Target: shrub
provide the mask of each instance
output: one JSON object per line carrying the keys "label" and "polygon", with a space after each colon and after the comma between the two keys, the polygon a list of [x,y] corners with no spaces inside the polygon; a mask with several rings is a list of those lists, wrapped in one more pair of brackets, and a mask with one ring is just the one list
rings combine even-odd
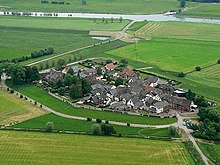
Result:
{"label": "shrub", "polygon": [[53,123],[54,122],[47,122],[46,125],[45,131],[47,132],[51,132],[52,131],[54,126]]}
{"label": "shrub", "polygon": [[106,119],[105,124],[109,124],[109,121],[107,120]]}
{"label": "shrub", "polygon": [[20,94],[20,98],[23,98],[23,96],[24,95]]}
{"label": "shrub", "polygon": [[178,75],[178,77],[185,77],[185,74],[182,72],[181,71]]}
{"label": "shrub", "polygon": [[91,128],[91,132],[93,135],[97,135],[101,134],[101,126],[98,124],[93,124]]}
{"label": "shrub", "polygon": [[168,128],[168,132],[170,136],[175,136],[177,132],[176,129],[177,128],[173,126],[169,126]]}
{"label": "shrub", "polygon": [[127,126],[130,126],[130,123],[127,123]]}
{"label": "shrub", "polygon": [[196,71],[201,71],[201,67],[197,66],[195,68]]}
{"label": "shrub", "polygon": [[92,121],[92,118],[87,118],[87,121]]}
{"label": "shrub", "polygon": [[219,64],[220,64],[220,59],[216,62]]}
{"label": "shrub", "polygon": [[37,102],[35,100],[34,104],[37,105]]}
{"label": "shrub", "polygon": [[7,92],[8,91],[11,89],[7,88]]}
{"label": "shrub", "polygon": [[14,90],[11,89],[10,92],[12,95],[14,92]]}
{"label": "shrub", "polygon": [[97,118],[96,121],[97,123],[101,123],[103,121],[101,119]]}
{"label": "shrub", "polygon": [[116,131],[112,125],[103,124],[102,126],[101,124],[101,131],[103,135],[111,135],[116,133]]}

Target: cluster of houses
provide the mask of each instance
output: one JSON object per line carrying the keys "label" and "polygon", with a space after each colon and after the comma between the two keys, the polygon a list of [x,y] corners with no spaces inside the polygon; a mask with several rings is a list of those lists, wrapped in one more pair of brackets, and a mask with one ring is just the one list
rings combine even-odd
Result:
{"label": "cluster of houses", "polygon": [[[89,68],[83,69],[77,66],[72,66],[75,75],[79,74],[82,77],[86,79],[90,82],[92,90],[90,95],[82,98],[84,104],[88,104],[97,107],[107,108],[122,112],[124,111],[137,112],[141,110],[154,114],[169,113],[170,110],[175,110],[183,112],[187,111],[188,112],[192,111],[196,109],[196,105],[191,100],[187,100],[184,96],[187,94],[188,90],[180,89],[174,86],[168,81],[162,80],[155,76],[149,76],[148,78],[144,79],[139,78],[139,75],[135,71],[128,69],[118,69],[114,63],[110,63],[103,66],[93,66]],[[58,71],[52,70],[48,73],[44,75],[43,79],[51,81],[55,81],[62,80],[63,76],[67,73],[68,69],[67,67],[62,71]],[[115,80],[120,77],[124,79],[126,83],[125,85],[121,85],[115,86],[115,84],[106,80],[104,75],[106,74],[110,75],[113,80]],[[101,68],[102,72],[101,74],[97,74],[97,67]]]}

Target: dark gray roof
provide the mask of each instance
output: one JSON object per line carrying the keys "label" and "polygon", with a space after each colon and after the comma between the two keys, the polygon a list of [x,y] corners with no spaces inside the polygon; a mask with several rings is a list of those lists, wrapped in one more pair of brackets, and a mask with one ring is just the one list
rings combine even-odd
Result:
{"label": "dark gray roof", "polygon": [[165,101],[166,102],[162,101],[164,102],[158,102],[153,105],[158,108],[158,109],[166,107],[170,105],[169,103]]}
{"label": "dark gray roof", "polygon": [[129,101],[131,99],[131,95],[128,93],[121,95],[121,99],[126,99],[124,100]]}
{"label": "dark gray roof", "polygon": [[146,83],[144,84],[150,85],[152,83],[156,83],[159,79],[159,78],[155,76],[151,76],[144,81]]}

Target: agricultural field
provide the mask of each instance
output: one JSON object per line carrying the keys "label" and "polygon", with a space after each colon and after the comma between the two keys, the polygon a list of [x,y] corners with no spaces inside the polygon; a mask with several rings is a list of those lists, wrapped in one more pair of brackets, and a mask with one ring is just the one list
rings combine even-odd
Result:
{"label": "agricultural field", "polygon": [[94,19],[90,19],[70,18],[57,18],[37,17],[26,17],[6,16],[1,16],[0,19],[0,25],[6,27],[26,28],[43,29],[49,29],[70,30],[76,30],[83,31],[98,30],[113,31],[117,31],[122,29],[130,22],[127,20],[123,20],[121,24],[118,20],[114,20],[113,24],[112,22],[111,24],[111,19],[107,19],[108,23],[102,21],[104,20],[100,19],[96,19],[94,23]]}
{"label": "agricultural field", "polygon": [[204,84],[208,86],[212,86],[218,88],[220,88],[220,65],[218,64],[202,69],[202,71],[198,72],[194,72],[187,75],[186,78],[190,79],[196,82],[198,82]]}
{"label": "agricultural field", "polygon": [[[140,14],[163,13],[170,10],[177,10],[180,8],[180,4],[178,1],[174,0],[153,0],[149,1],[143,0],[139,0],[135,1],[131,0],[113,0],[115,1],[110,0],[106,1],[107,0],[99,0],[87,1],[87,5],[82,5],[82,2],[78,0],[64,0],[65,4],[64,4],[62,5],[48,3],[50,4],[42,4],[40,0],[1,0],[0,4],[2,12],[3,11],[33,11],[56,12],[66,12],[89,13],[113,13]],[[188,3],[187,6],[190,7],[192,3]],[[65,3],[69,3],[69,5],[68,5]]]}
{"label": "agricultural field", "polygon": [[219,50],[220,42],[208,42],[204,41],[184,40],[169,39],[159,38],[154,38],[151,40],[144,40],[140,41],[136,44],[133,44],[107,52],[107,53],[111,55],[125,58],[136,61],[139,61],[148,65],[164,70],[176,72],[189,72],[194,70],[195,66],[205,67],[217,63],[219,56]]}
{"label": "agricultural field", "polygon": [[[25,128],[44,129],[45,127],[47,122],[53,122],[55,131],[56,130],[69,130],[77,132],[85,132],[90,133],[92,125],[94,124],[94,122],[77,120],[65,118],[52,114],[49,114],[42,116],[29,120],[22,122],[11,127],[14,128]],[[167,128],[156,129],[144,128],[139,128],[124,126],[113,125],[117,132],[123,135],[140,135],[147,136],[166,137],[170,137],[169,133]]]}
{"label": "agricultural field", "polygon": [[201,40],[212,41],[220,41],[220,25],[216,24],[199,23],[181,22],[138,22],[134,24],[129,28],[128,33],[132,34],[138,37],[145,39],[150,39],[154,37],[172,38],[179,39]]}
{"label": "agricultural field", "polygon": [[215,144],[210,144],[203,142],[197,142],[197,143],[203,152],[214,164],[219,165],[220,163],[220,143],[218,142],[213,143]]}
{"label": "agricultural field", "polygon": [[143,124],[160,125],[174,123],[176,120],[176,118],[167,118],[163,119],[151,117],[133,116],[134,115],[119,114],[110,112],[102,111],[97,111],[81,108],[77,108],[70,106],[67,104],[57,99],[50,95],[45,91],[36,86],[32,85],[28,85],[18,86],[13,87],[11,83],[7,81],[7,84],[13,88],[14,88],[23,94],[33,99],[58,112],[60,112],[65,114],[83,117],[98,118],[105,120],[117,121],[129,123],[139,123]]}
{"label": "agricultural field", "polygon": [[63,53],[64,52],[89,45],[100,42],[100,41],[92,39],[88,34],[90,32],[82,31],[62,30],[40,29],[23,28],[7,27],[0,27],[0,39],[1,37],[0,44],[0,59],[5,59],[3,58],[7,57],[7,59],[12,59],[16,57],[29,56],[31,52],[36,51],[50,47],[53,47],[55,50],[55,54]]}
{"label": "agricultural field", "polygon": [[174,165],[191,165],[195,164],[192,158],[186,149],[183,143],[166,141],[152,140],[129,138],[122,138],[98,136],[94,136],[62,134],[47,133],[27,132],[1,131],[0,138],[1,139],[0,143],[1,147],[0,154],[0,164],[18,164],[16,165],[25,164],[75,164],[105,164],[109,165],[116,164],[146,164],[146,162],[157,165],[158,164],[163,165],[167,164]]}
{"label": "agricultural field", "polygon": [[47,113],[43,110],[21,99],[20,99],[14,95],[10,94],[2,89],[0,87],[0,125],[3,125],[8,124],[12,122],[19,121],[19,122],[33,118],[39,116],[46,114]]}
{"label": "agricultural field", "polygon": [[181,13],[181,15],[185,16],[194,17],[212,18],[220,18],[220,4],[216,3],[212,3],[214,4],[204,4],[189,10],[187,10]]}

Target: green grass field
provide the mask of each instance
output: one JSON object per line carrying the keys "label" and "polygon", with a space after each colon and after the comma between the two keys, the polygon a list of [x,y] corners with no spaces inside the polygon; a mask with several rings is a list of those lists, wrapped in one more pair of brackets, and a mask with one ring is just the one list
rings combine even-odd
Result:
{"label": "green grass field", "polygon": [[[75,12],[98,13],[120,13],[139,14],[162,13],[171,10],[179,9],[180,5],[179,1],[173,0],[152,0],[148,1],[144,0],[139,0],[135,1],[131,0],[97,0],[87,1],[87,5],[82,5],[82,2],[78,0],[64,0],[65,3],[70,3],[70,5],[41,4],[41,1],[37,0],[18,0],[20,1],[12,0],[1,0],[0,4],[1,8],[1,10],[30,11],[35,11],[58,12]],[[192,4],[188,3],[188,7]]]}
{"label": "green grass field", "polygon": [[[86,132],[90,133],[92,125],[95,123],[93,122],[85,121],[70,119],[65,118],[57,116],[53,114],[48,114],[43,116],[42,116],[29,120],[22,122],[11,127],[16,128],[27,128],[44,129],[47,122],[49,121],[54,123],[54,129],[59,130],[69,130],[79,132]],[[121,133],[123,135],[142,135],[147,136],[166,137],[170,137],[169,133],[167,128],[156,129],[152,129],[146,128],[147,129],[124,126],[113,125],[117,132],[117,133]]]}
{"label": "green grass field", "polygon": [[23,121],[23,120],[32,118],[40,115],[45,114],[44,112],[35,106],[21,99],[20,99],[13,95],[8,93],[9,92],[3,91],[0,87],[0,124],[8,124],[15,121]]}
{"label": "green grass field", "polygon": [[6,27],[16,27],[25,28],[46,29],[50,29],[71,30],[87,31],[94,30],[101,30],[114,31],[123,29],[124,26],[130,22],[126,20],[124,20],[121,24],[118,19],[117,21],[115,20],[112,24],[110,19],[108,19],[108,23],[107,24],[102,22],[102,19],[96,19],[95,23],[93,19],[89,19],[69,18],[52,18],[32,17],[26,17],[6,16],[1,16],[0,19],[0,25]]}
{"label": "green grass field", "polygon": [[197,142],[199,146],[203,152],[214,164],[219,165],[220,165],[220,144],[219,142],[215,142],[215,144],[210,144],[202,142]]}
{"label": "green grass field", "polygon": [[53,164],[97,164],[115,165],[118,164],[135,164],[170,165],[193,165],[195,164],[183,143],[166,141],[152,140],[129,138],[121,138],[97,136],[75,135],[47,133],[28,132],[6,131],[1,131],[0,136],[1,141],[0,142],[1,147],[0,154],[0,164],[14,164],[18,165],[29,164],[42,164],[46,165]]}
{"label": "green grass field", "polygon": [[198,82],[204,84],[208,86],[211,86],[216,87],[220,89],[220,65],[218,64],[216,64],[216,65],[208,67],[199,72],[195,72],[188,74],[186,78],[190,79],[196,82]]}
{"label": "green grass field", "polygon": [[55,50],[55,54],[61,53],[78,48],[100,42],[89,37],[88,32],[81,31],[65,30],[38,29],[23,28],[5,27],[0,27],[0,39],[1,37],[0,44],[0,59],[2,59],[6,57],[9,59],[26,55],[30,55],[31,52],[35,51],[39,51],[40,49],[44,49],[49,47],[53,47]]}
{"label": "green grass field", "polygon": [[[35,86],[31,85],[26,85],[18,87],[13,87],[17,90],[27,96],[47,106],[56,111],[66,114],[77,116],[94,118],[98,118],[106,120],[116,121],[132,123],[136,123],[149,124],[156,125],[174,123],[176,120],[176,118],[167,118],[163,119],[151,117],[145,117],[137,116],[122,114],[112,113],[114,112],[98,111],[90,110],[82,108],[77,108],[70,106],[55,98],[49,95],[48,93],[41,89]],[[11,86],[9,82],[7,82],[10,86]]]}
{"label": "green grass field", "polygon": [[135,34],[136,37],[144,38],[145,39],[149,39],[155,37],[171,38],[180,39],[202,40],[213,41],[220,41],[220,25],[216,24],[197,23],[181,22],[138,22],[132,25],[128,32],[131,34]]}
{"label": "green grass field", "polygon": [[164,70],[172,71],[177,72],[188,72],[194,70],[195,66],[204,67],[216,63],[219,57],[219,50],[220,42],[207,42],[203,41],[183,40],[157,38],[147,41],[139,41],[137,45],[137,51],[135,51],[135,45],[130,45],[117,49],[108,52],[108,54],[142,62],[157,68]]}
{"label": "green grass field", "polygon": [[181,13],[181,15],[195,17],[211,18],[220,18],[220,4],[205,4],[201,5],[201,6],[197,8],[197,7],[191,10],[186,11]]}

